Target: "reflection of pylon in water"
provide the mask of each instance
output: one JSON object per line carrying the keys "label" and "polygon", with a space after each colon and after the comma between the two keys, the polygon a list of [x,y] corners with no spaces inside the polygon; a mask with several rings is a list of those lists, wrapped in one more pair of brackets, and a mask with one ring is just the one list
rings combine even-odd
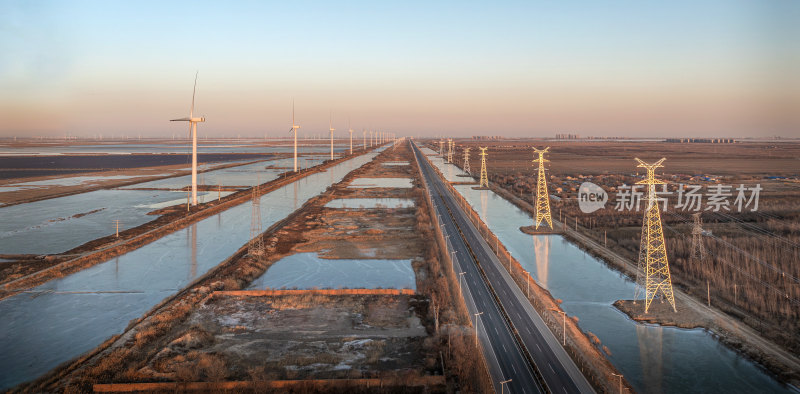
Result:
{"label": "reflection of pylon in water", "polygon": [[644,167],[647,171],[647,178],[636,183],[648,185],[647,206],[643,219],[642,238],[640,245],[639,268],[643,270],[643,276],[637,284],[636,298],[642,286],[645,291],[645,313],[647,313],[654,298],[660,294],[672,305],[674,312],[676,310],[663,231],[655,188],[655,184],[664,184],[664,182],[655,178],[655,169],[662,166],[664,158],[653,164],[646,163],[636,157],[639,163],[638,167]]}
{"label": "reflection of pylon in water", "polygon": [[448,139],[449,151],[448,149],[447,159],[448,163],[454,163],[453,161],[454,147],[454,143],[452,139]]}
{"label": "reflection of pylon in water", "polygon": [[252,188],[252,214],[250,236],[250,241],[248,247],[248,253],[252,256],[264,256],[264,247],[262,235],[260,200],[259,185],[257,185]]}
{"label": "reflection of pylon in water", "polygon": [[470,148],[466,147],[464,149],[464,160],[463,169],[467,174],[471,174],[471,170],[469,160],[469,154]]}
{"label": "reflection of pylon in water", "polygon": [[534,248],[537,272],[537,281],[541,283],[543,287],[547,288],[549,267],[549,254],[550,238],[537,235],[533,235],[534,243]]}
{"label": "reflection of pylon in water", "polygon": [[544,219],[547,223],[551,229],[553,228],[549,199],[545,174],[544,163],[550,161],[543,158],[545,153],[549,151],[549,146],[542,150],[533,147],[534,152],[538,154],[538,158],[532,161],[538,164],[538,177],[537,184],[535,229],[538,229]]}
{"label": "reflection of pylon in water", "polygon": [[692,241],[691,252],[690,256],[696,261],[699,262],[704,260],[706,256],[706,251],[703,243],[702,238],[704,232],[702,227],[701,212],[693,213],[694,222],[692,230]]}
{"label": "reflection of pylon in water", "polygon": [[481,154],[481,170],[479,187],[488,187],[488,179],[486,165],[486,158],[487,154],[486,151],[489,147],[478,147],[481,151],[480,156]]}

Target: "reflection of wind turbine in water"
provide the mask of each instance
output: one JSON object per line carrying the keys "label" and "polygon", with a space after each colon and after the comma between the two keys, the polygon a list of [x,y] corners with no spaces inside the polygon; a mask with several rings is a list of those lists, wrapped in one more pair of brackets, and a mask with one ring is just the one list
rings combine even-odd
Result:
{"label": "reflection of wind turbine in water", "polygon": [[547,281],[548,283],[549,259],[550,236],[532,236],[534,243],[534,249],[537,273],[537,278],[544,288],[548,288]]}
{"label": "reflection of wind turbine in water", "polygon": [[296,181],[294,182],[293,183],[293,207],[295,211],[297,209],[298,197],[298,182]]}
{"label": "reflection of wind turbine in water", "polygon": [[197,205],[197,128],[196,130],[197,123],[206,121],[204,117],[194,117],[193,114],[195,99],[197,77],[197,73],[196,75],[193,92],[192,103],[190,109],[190,116],[186,118],[173,119],[170,121],[186,121],[190,123],[190,127],[189,130],[192,141],[192,164],[191,183],[192,181],[191,190],[191,201],[192,205]]}
{"label": "reflection of wind turbine in water", "polygon": [[646,386],[646,391],[652,393],[662,393],[663,364],[663,328],[660,326],[652,326],[636,324],[635,328],[638,341],[643,375],[643,380]]}
{"label": "reflection of wind turbine in water", "polygon": [[193,223],[188,230],[187,236],[189,236],[189,240],[191,251],[191,261],[189,277],[190,280],[194,279],[197,275],[197,224]]}

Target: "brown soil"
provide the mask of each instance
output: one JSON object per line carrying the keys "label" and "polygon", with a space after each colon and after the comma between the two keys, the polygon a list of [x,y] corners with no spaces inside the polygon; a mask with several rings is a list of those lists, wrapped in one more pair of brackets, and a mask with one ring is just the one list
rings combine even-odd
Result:
{"label": "brown soil", "polygon": [[653,301],[647,313],[644,312],[644,300],[635,301],[631,300],[618,300],[613,305],[634,320],[640,322],[665,326],[672,326],[689,329],[702,327],[703,328],[710,328],[713,324],[713,319],[689,307],[684,303],[676,299],[676,307],[681,313],[674,312],[671,305],[665,301]]}

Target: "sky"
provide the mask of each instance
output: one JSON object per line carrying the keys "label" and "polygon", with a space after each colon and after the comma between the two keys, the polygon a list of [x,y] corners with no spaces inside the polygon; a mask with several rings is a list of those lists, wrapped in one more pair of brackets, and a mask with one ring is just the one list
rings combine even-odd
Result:
{"label": "sky", "polygon": [[0,2],[0,137],[70,136],[186,137],[187,125],[167,120],[189,115],[195,72],[198,76],[195,114],[207,118],[197,129],[201,137],[285,137],[291,125],[292,101],[302,135],[326,134],[331,118],[338,135],[345,136],[349,123],[354,130],[379,129],[414,136],[500,135],[526,137],[551,137],[560,132],[584,136],[655,137],[800,137],[800,2],[776,0],[632,1],[536,1],[502,2],[444,1],[231,2],[175,1],[65,1],[5,0]]}

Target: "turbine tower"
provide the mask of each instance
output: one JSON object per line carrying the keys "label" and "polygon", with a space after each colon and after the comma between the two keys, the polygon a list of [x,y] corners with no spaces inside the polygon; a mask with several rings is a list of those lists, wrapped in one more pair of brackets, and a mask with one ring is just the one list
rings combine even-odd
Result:
{"label": "turbine tower", "polygon": [[332,126],[332,113],[329,119],[330,140],[330,160],[334,160],[334,150],[333,146],[334,134],[335,129]]}
{"label": "turbine tower", "polygon": [[487,154],[486,151],[489,147],[478,147],[481,151],[480,155],[481,157],[481,173],[479,187],[484,187],[489,188],[488,182],[488,178],[486,166],[486,158]]}
{"label": "turbine tower", "polygon": [[186,121],[190,123],[190,133],[192,141],[192,161],[191,184],[191,202],[193,206],[197,206],[197,128],[197,123],[201,122],[205,122],[205,117],[194,118],[193,114],[196,90],[196,85],[198,73],[196,73],[192,99],[192,103],[190,109],[190,116],[187,118],[174,119],[170,121]]}
{"label": "turbine tower", "polygon": [[465,146],[464,151],[464,160],[463,169],[467,174],[471,174],[471,172],[469,160],[469,154],[470,148]]}
{"label": "turbine tower", "polygon": [[354,130],[351,128],[350,121],[348,121],[348,125],[350,137],[350,153],[352,156],[353,152],[353,134]]}
{"label": "turbine tower", "polygon": [[638,282],[637,286],[643,286],[645,291],[645,313],[647,313],[654,298],[661,294],[672,306],[675,313],[676,310],[666,249],[655,186],[664,182],[655,178],[655,169],[664,165],[665,157],[654,163],[650,164],[636,158],[639,163],[638,167],[647,169],[647,178],[636,183],[648,185],[647,206],[644,214],[639,266],[643,269],[644,283]]}
{"label": "turbine tower", "polygon": [[545,173],[544,163],[550,161],[545,159],[544,158],[544,154],[549,151],[549,146],[542,150],[533,147],[534,152],[538,154],[538,159],[533,160],[534,163],[538,163],[538,175],[536,201],[536,221],[535,228],[538,229],[542,222],[542,220],[546,221],[551,230],[553,227],[549,199],[549,194],[547,189],[547,185]]}
{"label": "turbine tower", "polygon": [[301,127],[295,124],[295,107],[293,99],[292,114],[292,126],[288,132],[293,133],[294,139],[294,172],[297,172],[298,168],[297,144],[297,130]]}

